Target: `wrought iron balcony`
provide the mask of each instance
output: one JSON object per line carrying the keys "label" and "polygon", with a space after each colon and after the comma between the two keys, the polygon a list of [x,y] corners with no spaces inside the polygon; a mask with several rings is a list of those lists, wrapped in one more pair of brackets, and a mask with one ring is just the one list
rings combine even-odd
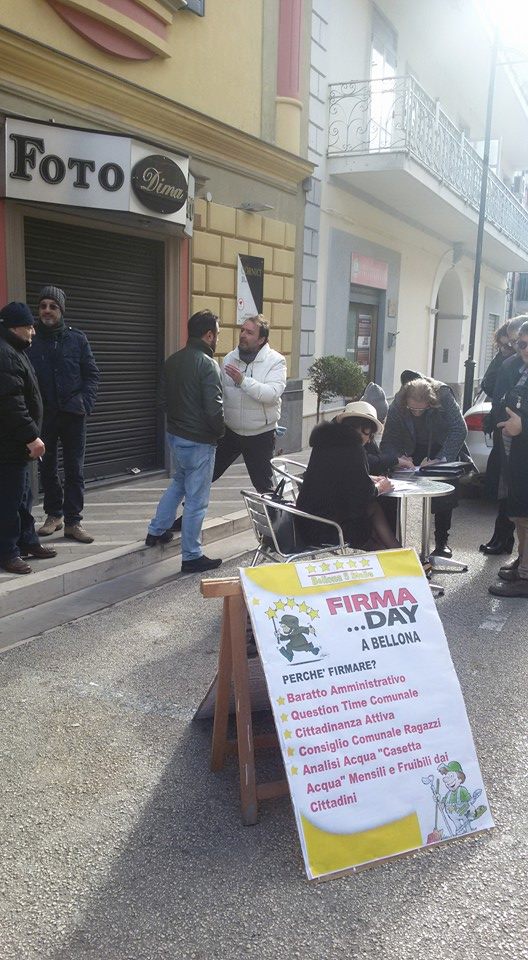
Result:
{"label": "wrought iron balcony", "polygon": [[[411,75],[366,81],[353,81],[329,86],[329,137],[328,154],[329,158],[366,156],[403,153],[415,160],[474,210],[479,210],[482,160],[461,131],[455,126],[436,101],[429,96]],[[528,213],[509,189],[490,170],[487,193],[486,220],[524,252],[528,252]]]}

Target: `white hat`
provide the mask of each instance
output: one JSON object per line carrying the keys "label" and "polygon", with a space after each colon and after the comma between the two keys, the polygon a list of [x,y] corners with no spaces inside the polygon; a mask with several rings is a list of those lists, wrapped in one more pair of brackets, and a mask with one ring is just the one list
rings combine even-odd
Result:
{"label": "white hat", "polygon": [[359,401],[351,402],[347,404],[343,412],[337,416],[339,422],[348,417],[356,417],[370,421],[376,426],[376,432],[383,430],[382,425],[376,416],[376,410],[370,403],[361,400]]}

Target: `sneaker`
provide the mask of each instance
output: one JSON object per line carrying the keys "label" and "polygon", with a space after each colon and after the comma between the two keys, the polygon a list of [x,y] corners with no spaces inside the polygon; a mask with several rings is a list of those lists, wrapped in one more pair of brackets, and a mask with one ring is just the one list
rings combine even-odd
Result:
{"label": "sneaker", "polygon": [[37,531],[38,536],[48,536],[63,528],[63,518],[51,515],[47,515],[45,522]]}
{"label": "sneaker", "polygon": [[222,559],[212,559],[202,555],[201,557],[192,560],[182,561],[181,570],[182,573],[188,573],[203,572],[209,570],[218,568],[222,563]]}
{"label": "sneaker", "polygon": [[149,547],[155,546],[160,544],[164,544],[168,543],[173,540],[174,535],[171,530],[168,530],[159,536],[148,533],[145,541],[145,545]]}
{"label": "sneaker", "polygon": [[520,563],[520,556],[518,556],[514,559],[505,564],[501,565],[500,570],[503,571],[517,571]]}
{"label": "sneaker", "polygon": [[94,542],[94,538],[87,533],[79,522],[78,524],[65,525],[64,530],[64,538],[72,539],[85,544],[89,544]]}

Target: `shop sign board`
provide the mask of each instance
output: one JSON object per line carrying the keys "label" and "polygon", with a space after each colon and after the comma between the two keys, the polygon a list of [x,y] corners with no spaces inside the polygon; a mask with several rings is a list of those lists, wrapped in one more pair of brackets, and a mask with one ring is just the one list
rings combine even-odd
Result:
{"label": "shop sign board", "polygon": [[262,313],[263,305],[264,258],[240,254],[237,259],[237,324],[242,325],[245,320]]}
{"label": "shop sign board", "polygon": [[335,556],[300,563],[264,565],[240,570],[242,586],[266,679],[307,872],[309,879],[331,876],[430,845],[473,834],[493,825],[461,690],[453,665],[443,628],[428,582],[414,550],[404,549],[359,555]]}
{"label": "shop sign board", "polygon": [[46,203],[88,208],[128,212],[159,218],[185,227],[188,219],[189,183],[189,158],[162,151],[157,147],[126,137],[7,117],[4,126],[3,193],[5,197],[35,203]]}
{"label": "shop sign board", "polygon": [[382,289],[386,290],[388,283],[388,263],[354,252],[353,251],[351,261],[351,282],[355,284],[364,285],[373,288]]}

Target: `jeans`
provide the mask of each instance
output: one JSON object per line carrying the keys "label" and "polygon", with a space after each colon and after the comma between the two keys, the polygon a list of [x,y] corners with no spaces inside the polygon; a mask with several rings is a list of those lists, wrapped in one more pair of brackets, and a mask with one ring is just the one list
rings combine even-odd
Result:
{"label": "jeans", "polygon": [[178,507],[185,497],[185,503],[182,521],[182,561],[198,559],[202,556],[201,539],[202,526],[208,506],[215,459],[215,445],[195,442],[167,433],[167,437],[172,456],[172,479],[160,500],[156,512],[148,528],[150,534],[159,536],[171,527],[175,520]]}
{"label": "jeans", "polygon": [[[42,459],[40,472],[44,495],[44,513],[58,518],[64,516],[67,527],[81,522],[84,502],[84,464],[86,433],[86,417],[74,414],[55,411],[45,416],[41,435],[47,449]],[[58,475],[58,444],[60,440],[62,446],[64,477],[64,490]]]}
{"label": "jeans", "polygon": [[1,463],[0,468],[0,557],[2,561],[15,559],[23,552],[25,547],[39,543],[38,537],[35,531],[34,520],[31,512],[32,506],[32,497],[29,463]]}

